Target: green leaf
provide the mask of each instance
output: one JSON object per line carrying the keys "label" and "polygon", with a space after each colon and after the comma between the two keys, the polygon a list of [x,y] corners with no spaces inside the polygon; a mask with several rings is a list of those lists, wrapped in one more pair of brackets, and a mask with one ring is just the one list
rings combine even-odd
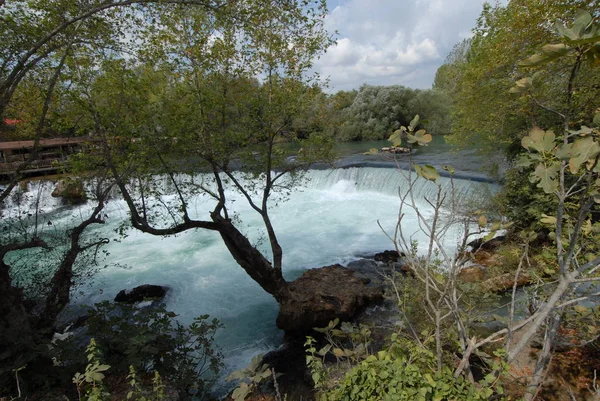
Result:
{"label": "green leaf", "polygon": [[542,47],[542,50],[545,55],[548,56],[549,60],[553,60],[568,54],[571,48],[565,44],[559,43],[561,44],[549,44]]}
{"label": "green leaf", "polygon": [[532,163],[532,161],[528,154],[523,154],[518,157],[518,158],[515,165],[517,166],[515,167],[529,167]]}
{"label": "green leaf", "polygon": [[321,356],[325,356],[330,350],[332,347],[332,345],[331,344],[327,344],[316,353]]}
{"label": "green leaf", "polygon": [[595,141],[593,137],[585,137],[576,140],[573,145],[571,153],[571,157],[569,160],[569,165],[571,173],[576,174],[580,167],[585,163],[592,160],[600,153],[600,145]]}
{"label": "green leaf", "polygon": [[560,35],[568,39],[572,40],[576,40],[579,38],[577,34],[575,32],[559,23],[558,22],[555,26]]}
{"label": "green leaf", "polygon": [[393,144],[393,146],[401,146],[402,142],[402,131],[400,130],[396,130],[387,140]]}
{"label": "green leaf", "polygon": [[420,130],[415,133],[416,142],[417,141],[419,145],[423,146],[432,141],[432,135],[427,133],[425,130]]}
{"label": "green leaf", "polygon": [[557,158],[563,160],[567,160],[571,158],[572,154],[572,150],[573,144],[571,143],[567,143],[569,144],[564,144],[559,146],[556,151],[555,154]]}
{"label": "green leaf", "polygon": [[538,127],[534,127],[529,133],[529,134],[522,139],[521,143],[523,147],[529,150],[534,150],[541,153],[550,152],[554,149],[556,136],[552,131],[545,131]]}
{"label": "green leaf", "polygon": [[533,79],[530,77],[526,77],[516,81],[516,82],[514,87],[509,90],[509,93],[513,93],[520,94],[525,92],[531,87],[533,83]]}
{"label": "green leaf", "polygon": [[545,193],[554,193],[558,188],[557,176],[559,168],[556,164],[552,164],[548,166],[543,164],[539,164],[536,168],[533,174],[539,181],[538,188],[542,188]]}
{"label": "green leaf", "polygon": [[522,60],[518,63],[518,66],[523,67],[533,67],[538,66],[547,62],[549,57],[542,53],[538,53],[531,56],[526,59]]}
{"label": "green leaf", "polygon": [[234,390],[232,394],[232,398],[236,401],[241,401],[245,400],[251,389],[250,388],[248,384],[244,382],[242,382],[239,387]]}
{"label": "green leaf", "polygon": [[235,371],[231,373],[231,374],[227,376],[226,380],[231,381],[238,380],[242,380],[246,378],[247,376],[245,369],[240,370],[236,371]]}
{"label": "green leaf", "polygon": [[428,384],[434,387],[436,386],[436,382],[435,381],[430,373],[426,373],[423,377],[424,377]]}
{"label": "green leaf", "polygon": [[520,87],[528,88],[532,86],[533,85],[533,81],[531,77],[524,77],[516,82],[516,85]]}
{"label": "green leaf", "polygon": [[546,225],[555,226],[557,222],[557,218],[553,216],[545,215],[547,214],[542,214],[542,218],[540,220],[541,223]]}
{"label": "green leaf", "polygon": [[587,11],[581,10],[577,13],[571,30],[575,35],[577,40],[581,37],[592,22],[593,18]]}
{"label": "green leaf", "polygon": [[440,176],[436,169],[431,165],[415,165],[415,170],[417,174],[418,175],[423,178],[427,180],[434,181],[436,181]]}
{"label": "green leaf", "polygon": [[105,377],[104,374],[97,372],[90,372],[89,374],[88,372],[88,377],[92,380],[96,382],[101,382],[104,378]]}
{"label": "green leaf", "polygon": [[420,119],[419,115],[417,114],[411,121],[409,124],[409,126],[413,131],[419,123]]}
{"label": "green leaf", "polygon": [[333,351],[332,351],[335,356],[339,358],[345,356],[345,351],[339,348],[334,348]]}
{"label": "green leaf", "polygon": [[370,148],[369,151],[363,153],[363,155],[375,155],[379,153],[378,149],[376,148]]}
{"label": "green leaf", "polygon": [[256,371],[260,366],[263,358],[263,354],[256,354],[251,360],[247,368],[250,371]]}
{"label": "green leaf", "polygon": [[95,369],[95,371],[99,372],[106,371],[106,370],[110,369],[110,365],[98,365]]}
{"label": "green leaf", "polygon": [[600,112],[598,113],[596,113],[594,117],[593,122],[596,126],[600,126]]}

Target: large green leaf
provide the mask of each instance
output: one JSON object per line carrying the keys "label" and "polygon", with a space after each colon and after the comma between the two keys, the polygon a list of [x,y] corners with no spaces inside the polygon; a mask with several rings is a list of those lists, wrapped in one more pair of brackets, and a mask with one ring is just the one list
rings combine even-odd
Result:
{"label": "large green leaf", "polygon": [[439,174],[433,165],[415,165],[415,170],[418,175],[426,180],[435,181],[441,176]]}
{"label": "large green leaf", "polygon": [[401,130],[397,130],[387,139],[395,146],[401,146],[402,144],[402,132]]}
{"label": "large green leaf", "polygon": [[522,146],[529,150],[534,150],[541,153],[546,152],[550,152],[554,149],[556,136],[552,131],[545,131],[538,127],[534,127],[529,133],[527,137],[526,135],[522,140]]}
{"label": "large green leaf", "polygon": [[572,152],[573,143],[569,143],[568,144],[564,144],[559,146],[556,151],[555,154],[557,158],[563,160],[567,160],[571,158],[573,153]]}
{"label": "large green leaf", "polygon": [[415,135],[407,134],[407,141],[410,143],[417,143],[422,146],[432,141],[432,135],[425,132],[427,131],[424,130],[420,130],[415,133]]}
{"label": "large green leaf", "polygon": [[516,81],[515,86],[510,89],[509,92],[512,93],[516,93],[518,94],[523,93],[529,89],[532,85],[534,80],[530,77],[526,77]]}
{"label": "large green leaf", "polygon": [[592,22],[593,18],[587,11],[581,10],[577,13],[571,31],[579,38],[581,37]]}
{"label": "large green leaf", "polygon": [[547,62],[548,60],[548,56],[542,53],[537,53],[521,61],[517,64],[521,67],[533,67],[538,66]]}
{"label": "large green leaf", "polygon": [[549,44],[542,47],[542,51],[546,57],[545,62],[553,61],[568,54],[573,49],[565,44]]}
{"label": "large green leaf", "polygon": [[536,168],[533,174],[534,178],[533,182],[539,181],[537,187],[543,189],[545,193],[553,193],[558,190],[558,186],[557,175],[560,167],[556,164],[547,165],[539,164]]}
{"label": "large green leaf", "polygon": [[523,154],[519,156],[516,162],[516,167],[529,167],[532,163],[532,161],[528,154]]}
{"label": "large green leaf", "polygon": [[239,387],[234,390],[231,396],[235,401],[241,401],[245,400],[248,394],[250,393],[251,389],[247,383],[243,382],[241,383],[240,383]]}
{"label": "large green leaf", "polygon": [[589,137],[579,138],[574,142],[571,153],[571,157],[569,160],[569,165],[571,173],[575,174],[583,164],[591,160],[597,156],[600,152],[600,146],[591,136]]}
{"label": "large green leaf", "polygon": [[420,119],[419,115],[417,114],[411,121],[409,124],[409,126],[413,131],[416,128],[419,123]]}
{"label": "large green leaf", "polygon": [[559,23],[558,22],[555,26],[560,35],[566,38],[574,41],[575,40],[579,39],[579,36],[572,30],[566,27]]}
{"label": "large green leaf", "polygon": [[533,67],[541,65],[555,60],[568,54],[572,49],[572,48],[565,44],[549,44],[542,47],[542,52],[533,55],[528,58],[523,60],[518,63],[519,66],[524,67]]}

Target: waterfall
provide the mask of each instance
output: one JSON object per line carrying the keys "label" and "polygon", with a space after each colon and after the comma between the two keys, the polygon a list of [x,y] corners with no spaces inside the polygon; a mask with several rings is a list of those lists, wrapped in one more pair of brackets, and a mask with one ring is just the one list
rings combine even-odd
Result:
{"label": "waterfall", "polygon": [[[354,190],[358,192],[376,192],[389,195],[405,194],[409,190],[408,171],[389,168],[365,168],[354,167],[345,169],[323,170],[311,170],[308,175],[308,188],[323,189],[336,187],[341,190]],[[437,193],[437,186],[432,182],[419,178],[413,188],[414,197],[420,199],[424,197],[432,198]],[[454,183],[456,196],[467,196],[473,189],[473,182],[462,179],[455,179]],[[443,191],[450,193],[452,183],[451,178],[441,177],[437,180],[441,185]],[[418,178],[413,170],[411,178],[414,182]]]}

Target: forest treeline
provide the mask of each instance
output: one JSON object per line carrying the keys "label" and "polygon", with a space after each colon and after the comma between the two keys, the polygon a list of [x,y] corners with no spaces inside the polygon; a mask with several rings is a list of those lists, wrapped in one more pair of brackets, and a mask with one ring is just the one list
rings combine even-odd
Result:
{"label": "forest treeline", "polygon": [[[408,124],[415,115],[421,116],[421,126],[434,135],[448,135],[451,131],[450,111],[451,107],[451,96],[444,91],[435,89],[415,89],[399,85],[377,86],[364,84],[358,89],[327,94],[320,86],[305,86],[298,81],[303,105],[285,128],[295,138],[306,139],[312,134],[319,134],[336,142],[340,142],[387,139],[392,132]],[[70,98],[61,98],[62,104],[55,106],[48,118],[45,137],[64,137],[94,135],[93,128],[83,124],[81,109],[74,113],[80,101],[72,96],[79,96],[74,92]],[[145,67],[137,67],[128,73],[130,82],[136,82],[140,89],[148,82],[153,82],[153,91],[168,92],[176,92],[181,83],[166,79],[165,72]],[[244,106],[243,110],[231,108],[229,116],[231,120],[242,117],[240,113],[247,114],[244,118],[248,122],[251,112],[256,111],[256,106],[251,105],[253,99],[249,97],[244,100],[243,96],[261,88],[263,84],[258,79],[238,78],[228,82]],[[32,137],[35,126],[28,124],[29,116],[35,113],[29,110],[26,105],[21,104],[19,109],[8,113],[12,121],[19,121],[5,129],[1,136],[8,140],[18,140]],[[100,73],[93,78],[101,86],[114,79],[114,68],[124,68],[113,65],[103,65]],[[213,92],[213,99],[215,89],[219,92],[218,79],[207,81],[205,90]],[[34,95],[28,91],[19,95],[24,97]],[[31,105],[37,109],[41,105]]]}
{"label": "forest treeline", "polygon": [[320,101],[326,117],[316,129],[321,130],[336,141],[351,141],[387,139],[391,133],[403,126],[408,126],[414,115],[420,115],[423,127],[433,134],[440,135],[450,134],[450,98],[446,93],[432,89],[413,89],[399,85],[385,86],[376,86],[363,84],[358,90],[340,91],[330,95],[322,95]]}

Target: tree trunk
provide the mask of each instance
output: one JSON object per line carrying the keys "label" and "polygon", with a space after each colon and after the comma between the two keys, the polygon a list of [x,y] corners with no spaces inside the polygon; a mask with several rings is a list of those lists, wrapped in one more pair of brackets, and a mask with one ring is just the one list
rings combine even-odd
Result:
{"label": "tree trunk", "polygon": [[26,364],[33,355],[33,351],[37,343],[34,337],[35,332],[32,328],[32,324],[29,312],[25,306],[23,300],[23,295],[21,290],[12,286],[12,282],[9,273],[9,268],[4,262],[0,261],[0,362],[0,377],[11,370],[18,368]]}
{"label": "tree trunk", "polygon": [[229,220],[214,213],[211,216],[213,222],[217,224],[217,229],[229,251],[236,261],[246,272],[249,276],[261,286],[265,291],[273,296],[280,304],[290,296],[288,283],[283,277],[281,270],[275,269],[272,265]]}

